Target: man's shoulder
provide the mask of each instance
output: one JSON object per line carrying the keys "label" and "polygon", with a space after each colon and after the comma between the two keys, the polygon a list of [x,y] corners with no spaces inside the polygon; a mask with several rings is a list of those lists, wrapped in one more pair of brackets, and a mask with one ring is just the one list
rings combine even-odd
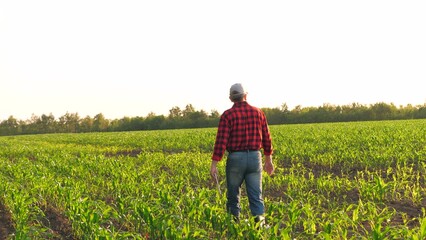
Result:
{"label": "man's shoulder", "polygon": [[247,105],[248,107],[255,111],[262,112],[263,112],[261,108],[248,104]]}
{"label": "man's shoulder", "polygon": [[235,111],[235,109],[234,108],[230,108],[226,110],[222,113],[222,116],[226,116],[231,114],[231,113]]}

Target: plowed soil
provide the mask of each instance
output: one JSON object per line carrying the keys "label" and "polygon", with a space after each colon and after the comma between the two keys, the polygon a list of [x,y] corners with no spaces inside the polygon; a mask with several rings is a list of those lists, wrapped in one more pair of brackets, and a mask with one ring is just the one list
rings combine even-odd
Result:
{"label": "plowed soil", "polygon": [[12,221],[11,215],[10,213],[0,201],[0,240],[7,239],[9,235],[10,235],[15,232]]}

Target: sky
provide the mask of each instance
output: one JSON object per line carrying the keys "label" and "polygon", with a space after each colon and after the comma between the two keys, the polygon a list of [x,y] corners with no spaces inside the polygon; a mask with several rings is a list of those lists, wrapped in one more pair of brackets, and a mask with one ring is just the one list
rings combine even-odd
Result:
{"label": "sky", "polygon": [[343,105],[358,103],[367,105],[382,102],[400,105],[424,105],[426,101],[426,1],[361,0],[353,1],[334,0],[266,1],[207,1],[201,0],[185,1],[136,1],[80,0],[69,1],[24,0],[20,1],[0,1],[0,121],[12,116],[18,119],[30,119],[32,115],[52,114],[57,118],[68,112],[92,117],[101,112],[107,119],[118,119],[124,117],[146,116],[150,113],[167,116],[172,107],[184,109],[189,103],[197,110],[222,112],[233,105],[228,98],[230,85],[242,82],[248,93],[248,103],[260,107],[280,107],[284,102],[291,109],[298,105],[318,107],[324,104]]}

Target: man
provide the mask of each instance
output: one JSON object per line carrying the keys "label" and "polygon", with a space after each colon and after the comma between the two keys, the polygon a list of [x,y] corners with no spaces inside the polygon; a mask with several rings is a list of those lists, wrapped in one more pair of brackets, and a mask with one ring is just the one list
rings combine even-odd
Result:
{"label": "man", "polygon": [[245,181],[251,214],[255,217],[255,221],[263,224],[264,218],[264,204],[262,194],[262,155],[260,151],[263,147],[263,152],[265,156],[265,161],[263,169],[271,176],[274,171],[274,166],[272,162],[272,143],[267,120],[264,114],[260,109],[250,105],[247,102],[247,94],[242,84],[238,83],[231,86],[229,98],[233,102],[233,106],[222,114],[220,120],[217,132],[210,172],[212,177],[216,178],[218,173],[217,164],[222,158],[226,150],[229,153],[227,158],[226,167],[227,197],[227,211],[231,213],[238,222],[241,209],[240,204],[241,185]]}

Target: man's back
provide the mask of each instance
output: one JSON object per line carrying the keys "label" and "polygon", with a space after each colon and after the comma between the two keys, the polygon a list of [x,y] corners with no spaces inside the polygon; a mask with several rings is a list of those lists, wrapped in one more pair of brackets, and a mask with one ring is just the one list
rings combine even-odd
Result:
{"label": "man's back", "polygon": [[222,114],[219,124],[214,151],[214,158],[217,159],[222,158],[225,150],[229,152],[245,150],[259,150],[263,148],[265,154],[269,155],[272,153],[271,138],[266,118],[263,112],[259,109],[250,105],[245,101],[240,102],[235,102],[233,106]]}

